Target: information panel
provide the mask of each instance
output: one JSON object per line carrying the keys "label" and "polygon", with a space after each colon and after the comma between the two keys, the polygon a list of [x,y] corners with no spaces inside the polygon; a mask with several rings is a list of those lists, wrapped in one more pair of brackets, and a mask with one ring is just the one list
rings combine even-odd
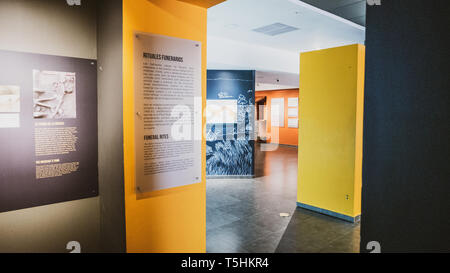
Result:
{"label": "information panel", "polygon": [[142,193],[182,186],[201,182],[201,167],[202,157],[201,149],[202,127],[202,83],[201,42],[144,33],[135,33],[134,41],[135,51],[134,55],[135,99],[135,120],[136,192]]}
{"label": "information panel", "polygon": [[5,51],[0,51],[1,64],[0,69],[0,212],[8,211],[91,197],[98,195],[97,116],[97,66],[94,60]]}
{"label": "information panel", "polygon": [[284,127],[284,119],[285,113],[284,102],[284,98],[272,98],[271,103],[271,126],[278,127]]}

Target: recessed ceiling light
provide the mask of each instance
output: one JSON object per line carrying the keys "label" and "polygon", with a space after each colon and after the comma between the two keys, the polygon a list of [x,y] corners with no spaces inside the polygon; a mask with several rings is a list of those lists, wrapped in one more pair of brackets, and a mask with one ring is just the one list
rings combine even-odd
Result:
{"label": "recessed ceiling light", "polygon": [[252,30],[266,35],[273,36],[279,35],[285,33],[295,31],[300,29],[298,28],[280,23],[276,23],[269,25],[265,26],[255,29]]}

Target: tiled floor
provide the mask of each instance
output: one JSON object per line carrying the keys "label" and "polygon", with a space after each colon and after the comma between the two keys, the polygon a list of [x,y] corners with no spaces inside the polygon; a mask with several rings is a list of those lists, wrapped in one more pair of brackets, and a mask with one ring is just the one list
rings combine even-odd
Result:
{"label": "tiled floor", "polygon": [[[296,207],[297,185],[297,151],[295,147],[281,146],[275,151],[263,152],[258,144],[256,151],[256,179],[211,179],[207,181],[207,252],[214,253],[248,253],[299,252],[357,252],[359,248],[359,226],[348,223],[326,216],[307,211]],[[284,218],[280,217],[279,213],[290,213],[290,217]]]}
{"label": "tiled floor", "polygon": [[277,253],[358,253],[360,241],[360,225],[350,223],[324,215],[318,214],[301,208],[297,208],[293,215],[289,224],[276,250]]}

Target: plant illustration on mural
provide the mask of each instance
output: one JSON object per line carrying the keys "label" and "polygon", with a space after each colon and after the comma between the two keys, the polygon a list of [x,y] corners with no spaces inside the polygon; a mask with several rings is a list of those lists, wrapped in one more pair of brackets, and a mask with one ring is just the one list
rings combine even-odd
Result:
{"label": "plant illustration on mural", "polygon": [[[252,176],[254,173],[254,162],[253,158],[254,150],[254,83],[254,75],[252,71],[235,71],[231,72],[223,71],[208,71],[208,104],[212,105],[211,110],[218,110],[210,117],[221,117],[219,118],[209,118],[207,113],[206,139],[207,141],[206,160],[206,172],[208,176]],[[236,109],[237,113],[231,115]]]}

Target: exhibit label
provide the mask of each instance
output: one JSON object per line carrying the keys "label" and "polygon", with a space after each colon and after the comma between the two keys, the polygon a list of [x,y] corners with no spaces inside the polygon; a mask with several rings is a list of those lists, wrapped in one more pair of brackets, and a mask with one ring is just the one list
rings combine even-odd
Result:
{"label": "exhibit label", "polygon": [[98,196],[98,169],[97,82],[97,68],[95,60],[6,51],[0,51],[0,58],[7,66],[0,68],[0,212],[14,210]]}
{"label": "exhibit label", "polygon": [[202,96],[201,42],[145,33],[135,33],[134,73],[135,79],[135,120],[136,192],[142,193],[182,186],[201,182]]}

